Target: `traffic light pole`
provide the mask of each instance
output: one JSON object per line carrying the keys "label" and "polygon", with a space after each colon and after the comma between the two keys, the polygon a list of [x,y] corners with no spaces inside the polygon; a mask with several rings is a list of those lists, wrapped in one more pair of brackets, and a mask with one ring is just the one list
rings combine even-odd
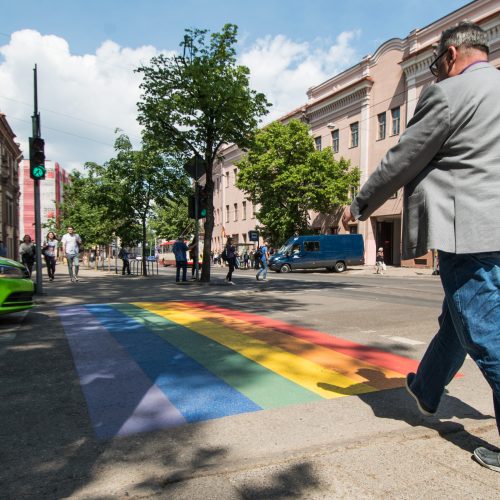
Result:
{"label": "traffic light pole", "polygon": [[198,282],[199,276],[199,225],[198,218],[199,198],[198,194],[199,190],[199,185],[198,180],[195,180],[195,232],[194,241],[196,245],[194,253],[194,260],[193,264],[195,267],[195,277]]}
{"label": "traffic light pole", "polygon": [[[41,214],[40,191],[40,180],[34,178],[34,200],[35,222],[35,240],[36,244],[35,248],[36,252],[36,295],[43,295],[42,267],[41,254]],[[35,63],[34,72],[34,114],[32,117],[32,129],[33,137],[37,138],[41,137],[40,124],[40,116],[38,112],[37,91],[37,67]]]}

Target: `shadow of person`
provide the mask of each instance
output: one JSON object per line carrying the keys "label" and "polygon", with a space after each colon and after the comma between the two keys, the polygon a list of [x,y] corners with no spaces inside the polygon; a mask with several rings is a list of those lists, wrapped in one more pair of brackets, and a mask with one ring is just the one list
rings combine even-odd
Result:
{"label": "shadow of person", "polygon": [[[467,418],[477,420],[484,420],[494,418],[490,415],[485,415],[459,399],[449,395],[446,390],[437,413],[431,417],[425,417],[421,415],[414,401],[403,386],[405,378],[388,379],[383,372],[374,369],[362,368],[356,373],[366,379],[366,383],[353,385],[346,389],[329,384],[320,382],[316,384],[323,389],[342,394],[351,394],[358,391],[357,385],[360,393],[356,396],[369,406],[376,417],[403,421],[413,427],[422,426],[434,430],[443,438],[471,454],[478,445],[492,448],[490,444],[478,437],[471,435],[459,422],[443,421],[441,419],[460,418]],[[380,389],[376,392],[362,393],[362,388],[364,384]]]}

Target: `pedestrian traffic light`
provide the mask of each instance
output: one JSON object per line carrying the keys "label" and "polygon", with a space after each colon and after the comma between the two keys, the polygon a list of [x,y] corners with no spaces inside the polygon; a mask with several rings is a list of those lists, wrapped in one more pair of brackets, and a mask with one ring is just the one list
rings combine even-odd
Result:
{"label": "pedestrian traffic light", "polygon": [[45,167],[45,157],[44,146],[45,144],[43,139],[39,137],[31,138],[30,136],[29,140],[30,164],[30,177],[35,180],[41,180],[45,179],[46,170]]}
{"label": "pedestrian traffic light", "polygon": [[[207,194],[205,186],[198,186],[196,193],[196,195],[190,195],[188,199],[188,214],[189,218],[194,219],[199,219],[206,218],[207,214]],[[197,216],[195,216],[195,211],[196,199],[197,197]]]}
{"label": "pedestrian traffic light", "polygon": [[198,190],[198,218],[206,218],[207,214],[207,194],[206,187],[204,186],[200,186]]}

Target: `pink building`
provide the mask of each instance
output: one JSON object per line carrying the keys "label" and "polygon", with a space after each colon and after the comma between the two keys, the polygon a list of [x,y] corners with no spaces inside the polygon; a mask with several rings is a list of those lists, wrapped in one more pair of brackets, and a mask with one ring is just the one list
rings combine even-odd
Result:
{"label": "pink building", "polygon": [[[433,47],[439,40],[442,31],[464,20],[477,23],[488,32],[490,43],[490,62],[500,69],[500,5],[497,0],[477,0],[423,28],[412,30],[405,39],[394,38],[383,43],[372,55],[368,55],[352,67],[307,91],[307,103],[279,119],[284,122],[296,117],[309,124],[317,148],[332,147],[336,156],[347,158],[361,170],[361,185],[365,182],[388,149],[395,145],[412,115],[421,92],[435,80],[428,68],[434,57]],[[215,223],[212,246],[215,250],[221,249],[226,235],[231,235],[239,243],[246,243],[248,231],[254,229],[257,224],[252,205],[235,186],[236,165],[243,153],[231,144],[223,151],[224,161],[214,169],[215,189],[214,199]],[[388,264],[429,267],[433,265],[432,253],[410,261],[401,261],[402,189],[373,214],[368,221],[352,223],[350,232],[363,234],[366,250],[365,260],[368,265],[375,262],[376,247],[383,246]],[[311,227],[319,233],[343,232],[339,219],[329,214],[311,214]]]}
{"label": "pink building", "polygon": [[[40,182],[40,192],[41,220],[42,224],[53,218],[59,219],[59,207],[63,198],[64,186],[69,183],[69,176],[63,168],[56,162],[46,161],[45,164],[47,173],[45,179]],[[28,234],[35,240],[35,221],[34,198],[34,182],[30,177],[30,169],[29,160],[24,160],[21,164],[19,171],[19,181],[21,190],[20,207],[20,235]],[[42,228],[42,237],[45,237],[47,230]]]}

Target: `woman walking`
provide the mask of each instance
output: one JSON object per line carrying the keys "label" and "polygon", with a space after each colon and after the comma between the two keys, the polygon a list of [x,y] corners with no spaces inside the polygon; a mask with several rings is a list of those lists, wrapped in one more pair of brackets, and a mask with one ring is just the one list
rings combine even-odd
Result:
{"label": "woman walking", "polygon": [[227,261],[229,268],[225,281],[233,286],[232,275],[235,269],[236,255],[236,250],[232,243],[232,238],[228,238],[227,241],[224,252],[225,252],[226,261]]}
{"label": "woman walking", "polygon": [[29,276],[31,277],[33,269],[35,258],[35,247],[30,236],[31,235],[25,235],[20,245],[19,249],[19,253],[21,257],[22,262],[25,266],[29,272]]}
{"label": "woman walking", "polygon": [[55,276],[55,272],[56,264],[58,241],[56,235],[52,230],[47,233],[47,238],[42,248],[43,253],[47,269],[47,272],[49,277],[49,281],[53,281]]}

